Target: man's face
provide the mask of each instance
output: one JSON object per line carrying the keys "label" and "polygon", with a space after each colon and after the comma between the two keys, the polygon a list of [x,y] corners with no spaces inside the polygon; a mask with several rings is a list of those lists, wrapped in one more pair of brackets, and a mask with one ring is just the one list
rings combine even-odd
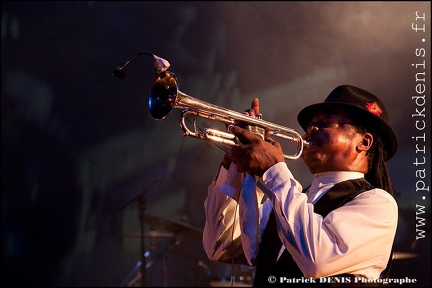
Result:
{"label": "man's face", "polygon": [[312,142],[311,146],[305,148],[301,156],[305,163],[309,168],[312,174],[330,171],[358,171],[356,166],[359,154],[356,148],[357,144],[362,141],[362,135],[356,132],[352,122],[346,113],[337,109],[331,109],[317,112],[310,122],[304,137],[305,140]]}

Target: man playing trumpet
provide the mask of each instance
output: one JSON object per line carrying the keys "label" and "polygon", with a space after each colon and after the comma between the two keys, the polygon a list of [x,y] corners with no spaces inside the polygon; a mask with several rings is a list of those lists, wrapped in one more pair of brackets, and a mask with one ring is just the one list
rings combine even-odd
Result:
{"label": "man playing trumpet", "polygon": [[[301,157],[313,175],[313,181],[309,187],[303,187],[292,174],[284,158],[281,146],[277,141],[268,137],[264,139],[238,126],[232,126],[230,130],[243,144],[232,147],[231,152],[226,154],[214,179],[208,189],[208,194],[204,204],[206,218],[203,237],[203,245],[209,259],[220,262],[256,266],[254,286],[264,286],[268,284],[286,284],[285,279],[297,279],[298,283],[313,283],[317,286],[333,285],[366,286],[383,283],[379,280],[388,276],[398,217],[398,208],[385,162],[395,154],[398,144],[397,136],[389,124],[387,110],[382,101],[370,92],[350,85],[343,85],[334,89],[322,103],[313,104],[301,110],[298,116],[299,123],[306,132],[303,139],[311,144],[305,146]],[[260,113],[258,99],[254,99],[247,113],[251,118]]]}

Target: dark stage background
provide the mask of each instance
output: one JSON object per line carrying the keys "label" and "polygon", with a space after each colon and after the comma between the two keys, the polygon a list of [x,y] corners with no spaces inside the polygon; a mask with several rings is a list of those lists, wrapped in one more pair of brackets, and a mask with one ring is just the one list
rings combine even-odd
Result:
{"label": "dark stage background", "polygon": [[[392,278],[416,278],[419,286],[430,286],[430,52],[431,2],[196,2],[20,1],[2,1],[1,43],[2,191],[2,284],[8,286],[139,286],[143,283],[133,269],[141,257],[141,241],[134,234],[140,233],[140,213],[161,218],[159,222],[145,221],[145,232],[155,229],[158,238],[145,238],[145,247],[150,253],[145,279],[148,286],[222,286],[225,278],[234,273],[237,282],[249,283],[254,270],[246,267],[212,263],[206,258],[200,237],[204,222],[203,202],[209,185],[224,152],[211,143],[181,136],[177,109],[164,120],[157,121],[149,115],[147,100],[155,76],[151,57],[143,56],[130,63],[126,70],[128,76],[122,81],[110,75],[116,67],[138,52],[150,52],[168,60],[178,80],[180,90],[196,98],[236,111],[244,111],[254,97],[260,97],[264,119],[303,132],[296,121],[297,112],[306,105],[322,101],[333,88],[341,84],[351,84],[362,87],[382,97],[391,114],[391,122],[400,138],[400,148],[389,164],[400,207],[400,220],[395,245],[396,256]],[[303,184],[307,185],[312,177],[300,159],[288,163]],[[416,75],[426,79],[426,103],[415,102]],[[422,132],[415,126],[416,120],[426,120],[426,128]],[[413,25],[426,26],[426,32],[413,30]],[[416,55],[416,49],[424,48],[427,56]],[[425,107],[425,117],[412,115]],[[414,138],[427,133],[426,143]],[[176,221],[175,225],[166,228],[165,221]],[[426,20],[416,19],[416,14],[426,16]],[[426,163],[415,165],[416,157],[422,161]],[[424,177],[415,173],[426,169]],[[202,120],[209,126],[218,124]]]}

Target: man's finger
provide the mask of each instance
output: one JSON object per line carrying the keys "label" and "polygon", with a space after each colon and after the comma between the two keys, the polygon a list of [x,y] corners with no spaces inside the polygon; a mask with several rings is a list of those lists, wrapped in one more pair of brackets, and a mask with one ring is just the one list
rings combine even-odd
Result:
{"label": "man's finger", "polygon": [[260,113],[259,100],[258,98],[254,98],[251,104],[251,109],[254,110],[255,114],[255,115],[259,115]]}
{"label": "man's finger", "polygon": [[229,131],[236,136],[237,136],[241,143],[246,144],[258,139],[261,140],[262,138],[255,134],[251,132],[246,129],[244,129],[235,125],[231,125],[229,128]]}

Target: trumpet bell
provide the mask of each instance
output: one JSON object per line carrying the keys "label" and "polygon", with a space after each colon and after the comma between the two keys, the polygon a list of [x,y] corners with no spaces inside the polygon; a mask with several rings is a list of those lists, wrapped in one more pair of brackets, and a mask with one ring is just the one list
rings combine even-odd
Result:
{"label": "trumpet bell", "polygon": [[155,119],[160,120],[165,118],[170,113],[174,106],[175,101],[177,96],[178,90],[177,82],[173,73],[169,71],[166,71],[159,73],[150,93],[148,103],[150,113]]}

